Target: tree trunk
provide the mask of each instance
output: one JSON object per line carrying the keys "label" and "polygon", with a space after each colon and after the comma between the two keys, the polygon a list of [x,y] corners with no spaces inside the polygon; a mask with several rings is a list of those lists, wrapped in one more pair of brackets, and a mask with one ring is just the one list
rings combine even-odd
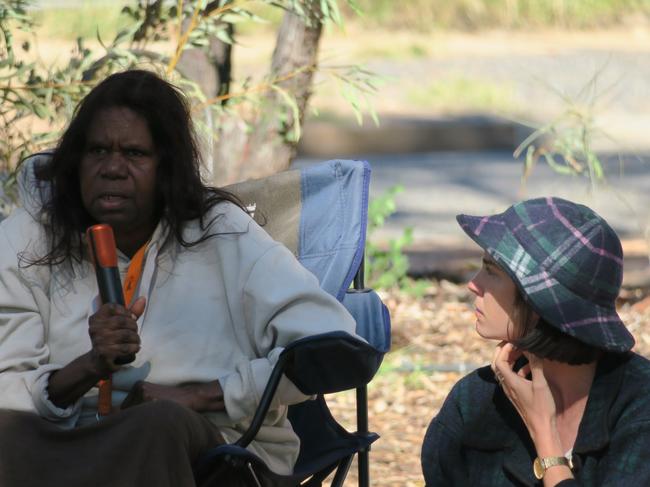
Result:
{"label": "tree trunk", "polygon": [[[211,38],[208,50],[196,48],[184,50],[181,56],[177,68],[184,76],[197,83],[207,97],[211,98],[229,92],[231,77],[231,62],[232,46],[216,38]],[[227,24],[227,28],[231,37],[235,34],[232,24]]]}
{"label": "tree trunk", "polygon": [[322,30],[320,0],[305,0],[304,6],[310,17],[309,22],[292,12],[286,12],[279,31],[271,64],[271,79],[289,78],[276,84],[296,100],[300,120],[295,120],[291,109],[279,93],[271,89],[262,97],[262,101],[255,113],[246,117],[226,113],[218,122],[218,138],[214,144],[214,166],[213,183],[223,185],[252,178],[263,177],[288,168],[296,153],[296,144],[286,137],[302,122],[309,97],[311,93],[313,73],[317,66],[318,56],[318,47]]}
{"label": "tree trunk", "polygon": [[[230,89],[232,65],[232,45],[212,37],[208,49],[193,48],[183,51],[177,67],[180,73],[197,84],[208,99],[228,93]],[[214,180],[214,133],[216,129],[212,113],[208,110],[193,115],[200,142],[204,165],[204,176],[209,182]],[[219,2],[212,2],[205,7],[204,16],[219,6]],[[231,39],[234,35],[234,28],[232,24],[227,24],[226,28]],[[183,30],[188,28],[189,21],[185,20]]]}

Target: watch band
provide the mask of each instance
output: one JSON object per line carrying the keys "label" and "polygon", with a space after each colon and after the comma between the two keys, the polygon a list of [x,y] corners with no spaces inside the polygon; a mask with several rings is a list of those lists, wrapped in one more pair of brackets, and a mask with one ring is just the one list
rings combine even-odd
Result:
{"label": "watch band", "polygon": [[535,477],[539,480],[543,479],[545,473],[547,469],[554,466],[558,466],[562,465],[567,466],[571,469],[573,468],[572,460],[566,457],[562,456],[555,457],[548,457],[542,458],[536,457],[533,463],[533,470]]}

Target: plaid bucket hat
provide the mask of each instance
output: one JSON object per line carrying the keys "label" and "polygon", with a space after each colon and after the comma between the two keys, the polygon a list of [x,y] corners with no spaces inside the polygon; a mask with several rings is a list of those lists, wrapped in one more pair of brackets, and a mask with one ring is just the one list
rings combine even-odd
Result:
{"label": "plaid bucket hat", "polygon": [[555,197],[548,197],[528,200],[515,204],[502,213],[489,216],[457,215],[457,220],[463,230],[507,272],[519,288],[528,304],[552,326],[582,342],[604,350],[619,352],[629,351],[634,346],[634,339],[617,314],[615,303],[622,282],[623,270],[623,253],[619,238],[608,224],[588,207]]}

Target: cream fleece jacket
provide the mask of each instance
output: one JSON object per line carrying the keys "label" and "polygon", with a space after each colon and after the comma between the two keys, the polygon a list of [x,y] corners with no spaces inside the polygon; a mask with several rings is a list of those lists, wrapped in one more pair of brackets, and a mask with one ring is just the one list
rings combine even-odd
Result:
{"label": "cream fleece jacket", "polygon": [[[135,361],[113,375],[113,405],[117,407],[137,380],[171,385],[219,379],[224,392],[226,412],[206,414],[219,427],[228,441],[235,441],[245,429],[252,416],[273,367],[285,345],[301,337],[340,329],[354,335],[355,323],[342,305],[320,288],[317,279],[299,264],[286,248],[273,240],[247,215],[231,203],[221,203],[214,207],[207,221],[213,220],[208,231],[217,235],[194,247],[187,249],[167,239],[164,225],[158,225],[146,254],[143,273],[136,296],[147,297],[147,308],[138,321],[142,345]],[[90,262],[50,268],[43,266],[25,266],[25,258],[44,255],[46,240],[43,226],[23,209],[18,209],[0,224],[0,402],[0,408],[32,411],[68,429],[95,420],[97,389],[93,388],[77,403],[64,410],[49,401],[47,387],[50,373],[90,350],[87,319],[98,309],[97,284]],[[299,441],[287,419],[287,405],[308,399],[285,377],[259,436],[249,447],[277,473],[290,473],[297,457]],[[194,240],[203,233],[195,220],[186,226],[185,240]],[[123,279],[129,263],[128,257],[119,254],[119,266]]]}

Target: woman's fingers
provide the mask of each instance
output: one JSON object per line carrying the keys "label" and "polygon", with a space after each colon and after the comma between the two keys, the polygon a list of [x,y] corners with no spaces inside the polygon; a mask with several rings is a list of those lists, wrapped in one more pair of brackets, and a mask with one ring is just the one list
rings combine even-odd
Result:
{"label": "woman's fingers", "polygon": [[125,409],[139,404],[143,402],[143,381],[137,381],[132,387],[127,396],[124,400],[121,405],[121,409]]}
{"label": "woman's fingers", "polygon": [[89,320],[89,333],[91,340],[93,356],[95,357],[96,365],[98,370],[106,370],[113,372],[120,367],[114,362],[122,357],[137,353],[140,349],[140,339],[138,331],[137,318],[144,310],[146,302],[145,298],[138,298],[129,309],[117,304],[104,304]]}
{"label": "woman's fingers", "polygon": [[146,303],[146,298],[142,296],[140,296],[132,303],[129,309],[135,316],[136,321],[140,316],[141,316],[145,309]]}
{"label": "woman's fingers", "polygon": [[497,380],[512,403],[516,402],[517,391],[523,390],[522,389],[528,381],[527,377],[530,371],[528,364],[525,365],[517,371],[514,370],[515,362],[525,354],[511,343],[504,343],[495,354],[493,365],[493,369]]}
{"label": "woman's fingers", "polygon": [[[545,377],[543,367],[543,360],[532,354],[518,349],[510,342],[498,347],[495,352],[492,365],[495,375],[504,393],[519,415],[526,426],[532,438],[534,439],[547,432],[549,425],[554,424],[556,409],[554,399]],[[523,355],[529,362],[515,372],[513,369],[516,363]]]}
{"label": "woman's fingers", "polygon": [[518,370],[517,375],[523,378],[527,378],[530,373],[531,373],[530,364],[527,363]]}
{"label": "woman's fingers", "polygon": [[501,385],[504,379],[502,374],[497,368],[496,362],[501,353],[502,349],[507,342],[502,340],[496,347],[493,356],[491,364],[491,368],[494,374],[496,381]]}
{"label": "woman's fingers", "polygon": [[501,341],[495,348],[492,359],[491,363],[491,367],[494,372],[495,370],[495,365],[497,358],[499,355],[503,347],[507,342],[505,341]]}
{"label": "woman's fingers", "polygon": [[502,341],[503,345],[499,347],[495,356],[494,365],[495,369],[501,372],[505,376],[514,371],[512,369],[516,358],[512,358],[518,354],[521,355],[521,352],[516,349],[512,343]]}
{"label": "woman's fingers", "polygon": [[543,360],[533,354],[525,353],[525,355],[529,362],[530,368],[530,372],[532,377],[532,381],[534,385],[538,385],[548,387],[543,368]]}

